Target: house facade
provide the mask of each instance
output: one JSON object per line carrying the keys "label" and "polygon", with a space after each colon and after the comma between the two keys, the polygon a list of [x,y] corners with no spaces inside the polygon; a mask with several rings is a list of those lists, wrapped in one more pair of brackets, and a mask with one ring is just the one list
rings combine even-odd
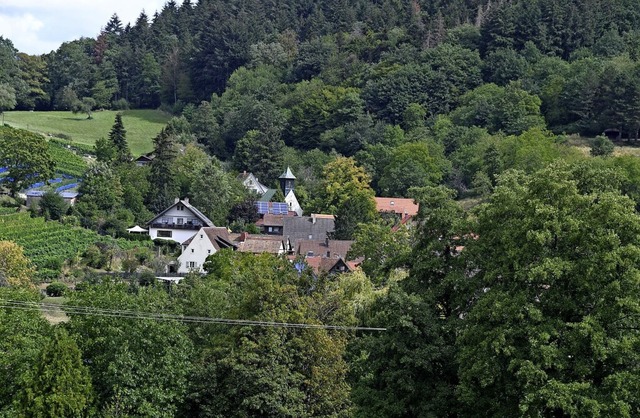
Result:
{"label": "house facade", "polygon": [[214,223],[210,220],[196,208],[191,205],[188,198],[183,199],[185,200],[176,199],[173,205],[172,205],[153,218],[147,225],[150,236],[152,240],[157,238],[175,241],[181,244],[193,236],[199,230],[203,227],[214,227]]}
{"label": "house facade", "polygon": [[222,249],[227,248],[235,249],[236,246],[231,242],[227,228],[222,227],[202,227],[190,238],[182,243],[182,253],[178,258],[178,273],[184,273],[195,272],[204,273],[203,266],[208,256],[214,254]]}
{"label": "house facade", "polygon": [[238,176],[238,180],[241,181],[245,188],[253,191],[261,196],[265,194],[269,189],[258,180],[253,173],[248,173],[245,171]]}

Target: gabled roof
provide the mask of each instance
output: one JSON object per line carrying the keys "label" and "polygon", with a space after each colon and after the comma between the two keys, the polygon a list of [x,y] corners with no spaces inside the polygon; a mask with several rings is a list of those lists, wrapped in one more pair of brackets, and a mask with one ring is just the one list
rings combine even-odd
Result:
{"label": "gabled roof", "polygon": [[[341,272],[350,272],[354,270],[354,264],[346,262],[343,258],[335,258],[313,257],[308,257],[304,259],[306,263],[316,274],[323,272],[328,273]],[[343,268],[341,269],[341,265]]]}
{"label": "gabled roof", "polygon": [[285,240],[282,236],[275,236],[259,235],[261,236],[248,235],[243,242],[238,244],[238,251],[243,252],[248,252],[256,254],[265,253],[277,254],[282,250],[287,251]]}
{"label": "gabled roof", "polygon": [[402,217],[409,216],[414,216],[418,214],[419,205],[412,199],[406,198],[399,198],[375,197],[376,206],[377,212],[392,212],[401,215]]}
{"label": "gabled roof", "polygon": [[[296,250],[296,253],[300,255],[313,257],[318,256],[326,258],[346,258],[347,253],[355,241],[347,240],[330,240],[330,239],[322,241],[318,240],[299,240]],[[327,251],[329,255],[327,256]]]}
{"label": "gabled roof", "polygon": [[236,245],[232,243],[227,228],[223,227],[203,227],[193,236],[181,244],[184,246],[187,246],[198,236],[202,233],[207,237],[217,251],[224,248],[232,248]]}
{"label": "gabled roof", "polygon": [[259,194],[263,194],[269,190],[264,184],[260,183],[253,173],[244,171],[245,172],[238,174],[237,179],[242,182],[245,187],[255,191]]}
{"label": "gabled roof", "polygon": [[183,205],[191,211],[203,224],[203,226],[211,227],[215,227],[212,221],[196,208],[189,203],[188,199],[185,198],[184,200],[180,200],[176,199],[175,203],[167,208],[163,211],[157,215],[152,218],[147,224],[151,224],[154,221],[162,216],[170,210],[179,204]]}
{"label": "gabled roof", "polygon": [[295,180],[296,178],[291,171],[289,167],[287,167],[287,169],[279,177],[279,179],[290,179]]}
{"label": "gabled roof", "polygon": [[151,162],[155,157],[155,155],[151,154],[145,154],[141,155],[133,161],[142,162]]}
{"label": "gabled roof", "polygon": [[275,189],[267,189],[267,190],[258,200],[258,201],[263,202],[269,202],[274,196],[277,190]]}
{"label": "gabled roof", "polygon": [[256,225],[272,226],[283,226],[283,219],[284,215],[265,214],[262,219],[257,222],[256,221]]}
{"label": "gabled roof", "polygon": [[283,236],[288,237],[296,246],[299,240],[316,240],[323,241],[327,238],[327,234],[334,231],[335,227],[335,221],[333,215],[313,215],[309,217],[283,217]]}

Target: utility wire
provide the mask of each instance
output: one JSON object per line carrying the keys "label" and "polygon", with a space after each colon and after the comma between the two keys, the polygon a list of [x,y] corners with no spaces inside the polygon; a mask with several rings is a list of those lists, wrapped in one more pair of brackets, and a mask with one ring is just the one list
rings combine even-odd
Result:
{"label": "utility wire", "polygon": [[168,320],[178,321],[186,323],[215,324],[239,326],[273,327],[305,329],[320,329],[350,331],[386,331],[386,328],[332,325],[312,324],[277,322],[207,317],[188,316],[147,312],[119,309],[109,309],[93,307],[64,305],[0,299],[0,308],[5,308],[23,310],[61,310],[68,314],[87,315],[133,319],[144,319],[170,321]]}

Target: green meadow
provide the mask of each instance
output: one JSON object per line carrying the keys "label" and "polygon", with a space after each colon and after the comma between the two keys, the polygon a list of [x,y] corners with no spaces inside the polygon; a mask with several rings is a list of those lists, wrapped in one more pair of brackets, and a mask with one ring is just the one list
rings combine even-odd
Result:
{"label": "green meadow", "polygon": [[[92,114],[93,119],[87,119],[86,114],[74,114],[69,111],[11,111],[4,114],[5,123],[10,126],[44,134],[69,139],[74,143],[92,146],[97,139],[108,136],[115,119],[116,111],[97,111]],[[128,110],[122,112],[123,123],[127,132],[127,139],[133,155],[136,156],[153,150],[153,139],[171,118],[169,114],[156,110]]]}

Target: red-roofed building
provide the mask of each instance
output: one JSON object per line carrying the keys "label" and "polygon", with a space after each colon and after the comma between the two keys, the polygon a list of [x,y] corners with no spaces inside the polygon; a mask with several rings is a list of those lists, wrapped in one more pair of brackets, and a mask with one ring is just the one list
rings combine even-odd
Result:
{"label": "red-roofed building", "polygon": [[399,217],[400,221],[406,218],[410,218],[418,214],[419,206],[413,199],[405,198],[401,198],[375,197],[376,208],[379,213],[392,213]]}

